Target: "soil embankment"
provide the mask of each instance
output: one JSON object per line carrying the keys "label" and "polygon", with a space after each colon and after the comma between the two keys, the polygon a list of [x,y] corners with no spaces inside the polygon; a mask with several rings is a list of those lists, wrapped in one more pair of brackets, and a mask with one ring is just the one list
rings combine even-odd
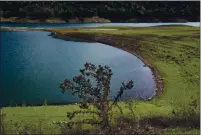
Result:
{"label": "soil embankment", "polygon": [[[154,96],[159,98],[163,91],[163,80],[160,75],[159,71],[152,65],[150,61],[147,61],[147,60],[141,52],[140,49],[140,45],[139,41],[143,38],[147,38],[141,35],[137,36],[119,35],[108,34],[88,33],[82,33],[76,30],[72,30],[72,32],[62,33],[57,32],[50,28],[36,28],[16,27],[1,27],[0,31],[21,31],[34,30],[49,31],[51,32],[50,36],[54,36],[53,37],[62,39],[66,40],[70,40],[88,42],[99,42],[105,44],[107,44],[114,47],[119,48],[130,53],[134,55],[144,62],[145,66],[149,67],[152,71],[156,86],[156,91],[155,89],[156,95]],[[118,30],[116,29],[111,29],[114,30]],[[152,98],[151,96],[149,99]]]}
{"label": "soil embankment", "polygon": [[98,16],[94,16],[92,17],[77,17],[66,19],[58,18],[40,19],[41,18],[36,19],[28,18],[10,17],[8,18],[0,17],[0,22],[9,23],[112,23],[110,22],[115,23],[151,23],[168,22],[179,22],[177,23],[186,22],[190,22],[194,21],[199,22],[200,20],[200,18],[198,16],[196,20],[192,20],[187,18],[171,18],[161,19],[152,17],[142,18],[131,18],[126,20],[116,19],[115,20],[111,19],[103,18]]}
{"label": "soil embankment", "polygon": [[39,19],[23,18],[19,18],[15,17],[5,18],[1,17],[0,20],[0,22],[13,23],[107,23],[112,22],[109,19],[103,18],[96,16],[93,17],[83,18],[74,17],[76,18],[66,19],[57,18],[43,19]]}
{"label": "soil embankment", "polygon": [[148,61],[146,59],[140,51],[140,46],[139,44],[140,38],[144,38],[141,36],[131,36],[115,35],[107,34],[83,33],[75,32],[63,34],[54,32],[52,32],[52,36],[63,39],[68,40],[75,40],[90,41],[98,42],[110,45],[114,47],[116,47],[128,52],[135,55],[136,56],[144,62],[145,66],[147,66],[152,70],[154,81],[155,79],[156,87],[156,93],[155,97],[159,97],[162,94],[163,90],[163,81],[158,70]]}

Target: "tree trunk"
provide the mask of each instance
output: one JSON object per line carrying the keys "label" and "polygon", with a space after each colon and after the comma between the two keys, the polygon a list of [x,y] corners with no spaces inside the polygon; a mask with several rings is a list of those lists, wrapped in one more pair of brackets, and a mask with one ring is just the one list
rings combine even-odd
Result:
{"label": "tree trunk", "polygon": [[104,93],[102,101],[102,112],[103,116],[102,114],[103,118],[103,129],[109,128],[109,124],[108,111],[109,106],[108,99],[109,90],[106,88],[104,89]]}
{"label": "tree trunk", "polygon": [[105,129],[109,128],[109,124],[108,111],[108,107],[107,103],[104,103],[103,110],[103,129]]}

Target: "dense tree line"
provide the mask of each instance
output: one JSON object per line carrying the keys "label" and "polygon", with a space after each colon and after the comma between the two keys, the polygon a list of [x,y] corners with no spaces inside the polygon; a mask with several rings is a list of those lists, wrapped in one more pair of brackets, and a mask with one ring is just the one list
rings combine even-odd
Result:
{"label": "dense tree line", "polygon": [[170,17],[173,18],[179,17],[181,18],[192,19],[192,20],[200,16],[200,1],[89,1],[91,2],[83,1],[44,1],[46,2],[40,1],[35,1],[30,2],[26,1],[6,1],[4,2],[0,2],[0,16],[5,17],[19,17],[26,18],[24,17],[37,18],[48,18],[57,17],[65,19],[76,17],[88,17],[97,16],[105,18],[112,19],[110,20],[120,19],[124,20],[132,18],[143,18],[152,17],[161,19],[165,19]]}

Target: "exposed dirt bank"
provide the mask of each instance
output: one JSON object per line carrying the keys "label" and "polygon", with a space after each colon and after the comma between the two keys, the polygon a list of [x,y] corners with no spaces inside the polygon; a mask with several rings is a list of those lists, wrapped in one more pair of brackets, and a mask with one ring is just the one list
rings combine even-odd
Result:
{"label": "exposed dirt bank", "polygon": [[[94,34],[96,33],[91,34],[75,32],[71,33],[66,33],[65,35],[60,33],[52,32],[52,36],[63,39],[68,40],[81,40],[98,42],[110,45],[111,46],[119,48],[132,54],[136,56],[141,60],[144,62],[145,66],[148,66],[152,71],[156,86],[156,91],[155,89],[156,94],[155,97],[159,97],[162,94],[163,90],[163,80],[161,77],[159,71],[155,68],[157,67],[152,66],[151,62],[146,60],[146,59],[139,49],[139,45],[140,46],[138,41],[142,38],[144,37],[140,36],[126,36],[120,35],[102,34]],[[151,98],[150,96],[149,100]]]}
{"label": "exposed dirt bank", "polygon": [[[51,32],[50,36],[54,36],[53,37],[62,39],[66,40],[70,40],[88,42],[98,42],[102,43],[107,44],[114,47],[119,48],[132,54],[139,58],[140,60],[144,62],[145,66],[149,67],[151,70],[153,74],[153,77],[155,81],[156,86],[155,93],[156,93],[155,97],[160,97],[163,91],[163,80],[161,77],[159,72],[156,67],[153,66],[150,61],[148,61],[140,50],[140,45],[139,43],[140,39],[145,38],[146,35],[142,36],[142,35],[137,36],[119,35],[106,34],[88,33],[82,33],[77,31],[73,32],[65,33],[66,34],[55,32],[53,29],[49,28],[36,28],[16,27],[2,27],[1,26],[0,31],[23,31],[34,30],[49,31]],[[147,98],[149,99],[153,98],[151,97]]]}
{"label": "exposed dirt bank", "polygon": [[200,18],[198,16],[197,19],[191,20],[193,19],[183,18],[169,18],[163,19],[151,17],[141,18],[131,18],[127,20],[120,20],[122,19],[117,20],[113,20],[100,17],[96,16],[92,16],[94,17],[86,17],[84,18],[80,17],[76,17],[69,19],[56,18],[42,19],[38,18],[40,19],[25,18],[11,17],[8,18],[0,17],[0,22],[17,23],[111,23],[109,22],[118,23],[149,23],[166,22],[200,22]]}
{"label": "exposed dirt bank", "polygon": [[82,18],[74,17],[76,18],[68,19],[53,18],[49,19],[39,19],[23,18],[19,18],[15,17],[5,18],[1,17],[0,20],[0,22],[3,22],[16,23],[14,22],[19,23],[107,23],[112,22],[109,19],[101,18],[97,16],[93,16],[95,17]]}

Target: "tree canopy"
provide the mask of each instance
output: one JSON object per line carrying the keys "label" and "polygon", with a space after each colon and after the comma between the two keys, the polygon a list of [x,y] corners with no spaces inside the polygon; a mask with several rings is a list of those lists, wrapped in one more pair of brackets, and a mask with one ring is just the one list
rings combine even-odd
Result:
{"label": "tree canopy", "polygon": [[33,2],[25,1],[5,1],[0,3],[0,15],[3,17],[19,17],[42,18],[50,18],[55,17],[67,19],[75,17],[88,17],[97,16],[102,17],[113,20],[120,20],[118,19],[124,20],[132,18],[142,18],[153,17],[161,19],[165,19],[169,17],[178,17],[193,20],[200,16],[200,1],[89,1],[48,1],[31,1]]}

